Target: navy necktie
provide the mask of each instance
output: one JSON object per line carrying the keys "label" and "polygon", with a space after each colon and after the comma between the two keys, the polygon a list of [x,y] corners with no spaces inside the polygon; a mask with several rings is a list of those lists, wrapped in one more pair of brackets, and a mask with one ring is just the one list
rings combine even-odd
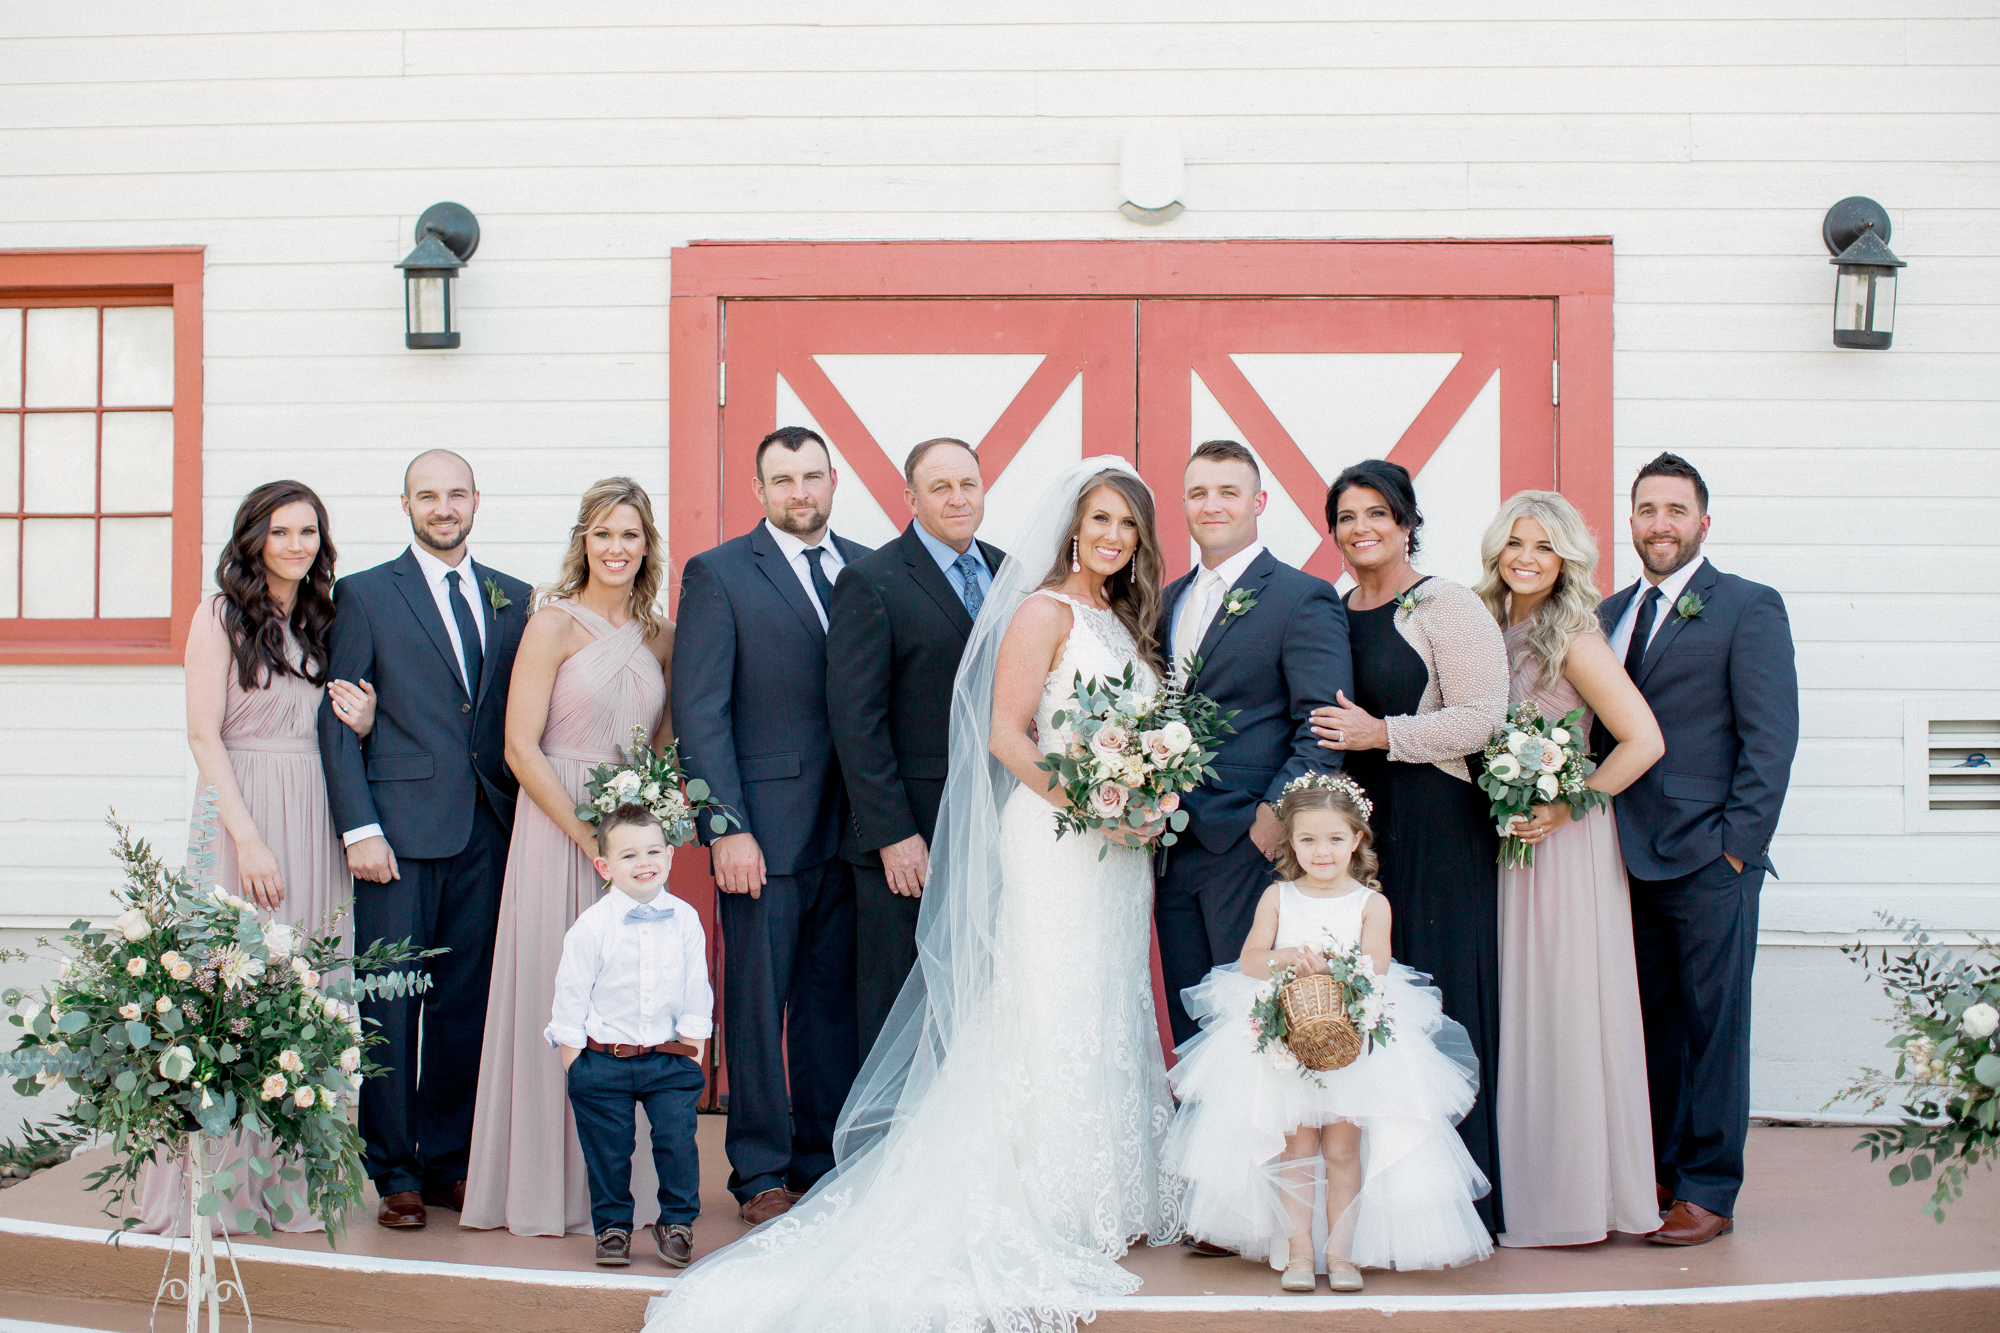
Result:
{"label": "navy necktie", "polygon": [[984,594],[980,586],[978,572],[983,566],[975,551],[970,548],[965,552],[960,554],[954,564],[962,583],[961,597],[971,618],[976,620],[983,603]]}
{"label": "navy necktie", "polygon": [[1645,657],[1662,594],[1657,586],[1649,587],[1642,598],[1624,660],[1625,668],[1629,676],[1636,680]]}
{"label": "navy necktie", "polygon": [[807,559],[813,590],[818,602],[823,622],[830,617],[832,586],[822,567],[821,561],[827,552],[823,546],[805,547],[804,554]]}
{"label": "navy necktie", "polygon": [[445,577],[450,590],[448,597],[460,639],[468,698],[477,698],[483,659],[483,651],[478,626],[470,607],[461,592],[461,576],[459,571],[451,570]]}
{"label": "navy necktie", "polygon": [[643,923],[671,919],[674,915],[674,907],[653,903],[637,904],[625,914],[624,920],[629,923]]}

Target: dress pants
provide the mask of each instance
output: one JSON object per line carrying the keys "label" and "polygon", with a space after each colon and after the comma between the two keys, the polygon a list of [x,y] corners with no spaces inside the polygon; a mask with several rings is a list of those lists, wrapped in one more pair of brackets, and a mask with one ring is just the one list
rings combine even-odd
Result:
{"label": "dress pants", "polygon": [[1246,833],[1220,855],[1211,852],[1187,833],[1166,854],[1166,870],[1156,884],[1154,910],[1170,1026],[1177,1047],[1200,1029],[1185,1011],[1181,992],[1199,982],[1213,966],[1238,961],[1263,890],[1275,880],[1275,868]]}
{"label": "dress pants", "polygon": [[855,1001],[855,906],[851,866],[837,859],[787,875],[771,875],[755,900],[746,894],[718,894],[724,948],[724,1032],[728,1079],[728,1120],[725,1142],[732,1169],[728,1188],[740,1202],[777,1187],[805,1190],[833,1167],[832,1137],[836,1121],[859,1067]]}
{"label": "dress pants", "polygon": [[357,880],[353,897],[356,946],[407,939],[418,949],[441,948],[448,952],[398,967],[428,973],[431,987],[419,996],[363,1002],[361,1013],[387,1041],[371,1053],[389,1072],[363,1082],[359,1100],[366,1171],[381,1195],[410,1190],[445,1191],[466,1175],[499,905],[510,834],[483,795],[478,799],[467,844],[456,856],[432,859],[398,858],[400,877],[382,885]]}
{"label": "dress pants", "polygon": [[865,1062],[917,958],[915,937],[922,898],[894,894],[880,865],[853,864],[856,923],[856,995],[860,1058]]}
{"label": "dress pants", "polygon": [[657,1052],[621,1059],[608,1053],[584,1049],[567,1070],[567,1090],[588,1175],[593,1232],[616,1230],[631,1233],[634,1214],[631,1179],[636,1123],[634,1105],[645,1105],[658,1184],[659,1222],[690,1226],[699,1214],[699,1170],[696,1140],[696,1105],[706,1081],[701,1068],[688,1056]]}
{"label": "dress pants", "polygon": [[1749,1070],[1753,965],[1756,956],[1760,894],[1766,871],[1748,864],[1740,874],[1720,857],[1696,872],[1668,880],[1630,879],[1638,979],[1643,1010],[1657,1180],[1677,1197],[1725,1217],[1731,1216],[1744,1176],[1743,1157],[1750,1105]]}

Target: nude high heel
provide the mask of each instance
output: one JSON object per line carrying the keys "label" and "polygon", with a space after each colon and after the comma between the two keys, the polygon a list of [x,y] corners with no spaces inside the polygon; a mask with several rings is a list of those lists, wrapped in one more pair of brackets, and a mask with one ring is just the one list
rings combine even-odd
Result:
{"label": "nude high heel", "polygon": [[1356,1265],[1347,1260],[1336,1257],[1329,1253],[1326,1257],[1326,1272],[1330,1288],[1334,1293],[1347,1294],[1362,1292],[1364,1286],[1362,1274]]}
{"label": "nude high heel", "polygon": [[1300,1259],[1289,1262],[1283,1271],[1280,1282],[1281,1290],[1291,1292],[1312,1292],[1316,1290],[1316,1277],[1312,1259]]}

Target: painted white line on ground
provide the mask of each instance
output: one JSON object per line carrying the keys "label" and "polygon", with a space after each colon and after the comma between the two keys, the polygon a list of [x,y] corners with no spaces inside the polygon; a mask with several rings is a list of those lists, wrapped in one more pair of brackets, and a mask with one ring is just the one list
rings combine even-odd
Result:
{"label": "painted white line on ground", "polygon": [[0,1333],[103,1333],[103,1331],[86,1329],[75,1326],[61,1325],[26,1321],[0,1317]]}

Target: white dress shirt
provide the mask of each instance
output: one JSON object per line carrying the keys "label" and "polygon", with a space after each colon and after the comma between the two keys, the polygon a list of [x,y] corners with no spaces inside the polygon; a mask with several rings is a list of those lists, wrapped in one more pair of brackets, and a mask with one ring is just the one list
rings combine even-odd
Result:
{"label": "white dress shirt", "polygon": [[1204,566],[1178,599],[1172,623],[1172,653],[1176,667],[1197,652],[1227,593],[1266,548],[1261,541],[1253,541],[1250,545],[1211,568]]}
{"label": "white dress shirt", "polygon": [[[821,606],[813,587],[809,561],[805,553],[809,548],[800,538],[773,525],[767,518],[766,528],[798,578],[810,603],[816,608],[823,630],[828,626],[828,608]],[[825,553],[821,561],[821,569],[830,586],[836,581],[844,563],[828,526],[817,544]]]}
{"label": "white dress shirt", "polygon": [[[1674,613],[1674,609],[1688,583],[1705,561],[1705,556],[1698,556],[1656,585],[1661,593],[1661,599],[1643,653]],[[1647,582],[1642,575],[1641,584],[1625,608],[1610,637],[1610,645],[1615,659],[1622,663],[1628,650],[1640,605],[1645,596]]]}
{"label": "white dress shirt", "polygon": [[[470,553],[462,547],[463,557],[456,567],[448,565],[421,545],[412,543],[409,549],[418,563],[441,618],[452,649],[453,660],[469,698],[476,693],[477,682],[466,682],[463,646],[456,619],[450,604],[451,587],[446,576],[454,571],[460,573],[459,592],[471,611],[483,654],[487,639],[484,604]],[[342,832],[343,846],[350,846],[367,838],[382,836],[380,824],[371,824]]]}
{"label": "white dress shirt", "polygon": [[[699,1041],[712,1036],[714,999],[705,963],[705,935],[695,909],[662,889],[645,905],[615,887],[578,917],[566,934],[546,1037],[553,1046],[585,1047],[587,1037],[608,1044],[657,1045],[674,1040]],[[635,922],[627,919],[632,910],[644,906],[667,909],[670,918]]]}

